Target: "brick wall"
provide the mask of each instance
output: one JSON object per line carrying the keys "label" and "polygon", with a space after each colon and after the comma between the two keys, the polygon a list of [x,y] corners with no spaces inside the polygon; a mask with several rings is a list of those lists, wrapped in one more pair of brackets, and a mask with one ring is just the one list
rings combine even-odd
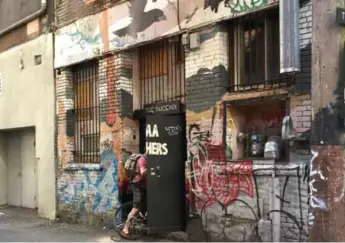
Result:
{"label": "brick wall", "polygon": [[[203,228],[213,240],[239,241],[270,240],[271,230],[276,234],[280,234],[281,241],[303,241],[307,239],[308,233],[308,191],[307,168],[304,163],[310,160],[309,147],[295,146],[289,163],[281,166],[277,176],[279,180],[279,195],[272,193],[272,177],[273,169],[266,169],[273,165],[259,163],[236,165],[225,160],[229,158],[235,159],[239,157],[234,148],[239,124],[244,122],[242,118],[233,107],[228,111],[226,124],[229,137],[227,144],[223,144],[224,120],[221,102],[226,91],[229,79],[228,68],[228,36],[226,27],[219,25],[212,28],[201,31],[201,45],[199,49],[193,50],[186,50],[186,81],[187,100],[186,105],[188,153],[189,158],[186,163],[188,175],[189,190],[188,195],[191,202],[191,210],[201,215],[204,220]],[[292,96],[290,105],[294,127],[301,136],[310,129],[311,114],[310,109],[310,34],[310,26],[303,24],[303,19],[310,21],[309,12],[312,4],[308,3],[301,8],[301,27],[306,29],[301,31],[301,49],[302,71],[297,77],[297,84]],[[280,233],[269,222],[275,213],[280,219]],[[278,197],[279,203],[280,213],[275,212],[276,208],[271,202]],[[208,141],[198,138],[199,133],[209,134]],[[271,225],[265,229],[259,220]],[[259,232],[254,230],[259,223]]]}
{"label": "brick wall", "polygon": [[[228,86],[228,75],[227,71],[228,67],[228,38],[226,27],[219,26],[205,31],[201,33],[201,46],[199,50],[191,51],[187,51],[185,59],[186,91],[187,96],[186,107],[188,111],[198,112],[207,110],[213,107],[216,103],[216,102],[221,100],[222,95],[224,95]],[[193,117],[187,117],[187,123],[193,122]]]}
{"label": "brick wall", "polygon": [[106,8],[107,8],[124,1],[122,0],[72,0],[74,1],[66,0],[58,0],[57,3],[56,11],[55,15],[56,17],[55,21],[57,26],[60,27],[64,26],[74,21],[82,18],[96,13]]}
{"label": "brick wall", "polygon": [[48,33],[52,19],[54,6],[53,5],[53,1],[48,1],[48,5],[46,14],[42,15],[41,17],[30,22],[22,25],[8,33],[7,33],[0,37],[0,52],[4,51],[10,48],[21,44],[36,38],[42,34]]}
{"label": "brick wall", "polygon": [[74,138],[66,136],[66,111],[73,108],[73,84],[71,68],[67,68],[57,71],[57,98],[58,132],[58,149],[59,166],[58,181],[57,185],[58,189],[58,213],[60,217],[69,222],[76,222],[84,224],[94,224],[99,225],[110,224],[114,213],[114,209],[119,203],[121,192],[125,191],[126,181],[121,164],[121,160],[123,156],[127,156],[129,152],[136,152],[139,140],[137,125],[131,118],[127,102],[131,98],[132,70],[132,59],[130,53],[121,53],[114,55],[109,55],[99,60],[98,91],[98,96],[100,104],[100,116],[101,120],[100,129],[100,155],[101,159],[100,164],[81,164],[74,160],[73,156],[74,144]]}
{"label": "brick wall", "polygon": [[301,72],[296,75],[296,88],[293,93],[290,104],[290,108],[291,116],[293,123],[297,133],[297,137],[299,138],[308,140],[310,134],[311,124],[311,99],[310,95],[311,89],[311,56],[312,22],[312,1],[304,1],[300,9],[300,42],[301,52]]}

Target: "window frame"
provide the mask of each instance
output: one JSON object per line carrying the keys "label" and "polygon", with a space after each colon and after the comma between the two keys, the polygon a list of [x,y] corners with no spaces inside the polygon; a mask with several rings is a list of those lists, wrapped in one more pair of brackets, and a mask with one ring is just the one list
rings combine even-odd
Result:
{"label": "window frame", "polygon": [[[75,127],[74,131],[74,163],[86,164],[87,163],[98,164],[101,162],[100,155],[100,134],[101,122],[100,107],[99,92],[100,70],[98,60],[90,60],[73,66],[72,71],[73,90],[74,108],[74,115],[75,117],[73,126]],[[94,137],[92,142],[87,143],[93,143],[95,150],[90,152],[86,147],[87,142],[84,140],[88,137]]]}
{"label": "window frame", "polygon": [[[260,11],[231,21],[229,28],[229,69],[230,73],[229,78],[230,86],[230,90],[234,92],[243,91],[243,89],[247,90],[246,86],[252,87],[253,86],[258,86],[266,83],[267,82],[278,81],[282,78],[279,72],[279,62],[269,60],[277,54],[279,60],[279,50],[280,46],[279,39],[279,10],[275,8],[270,10]],[[263,57],[264,67],[264,76],[263,80],[245,80],[243,74],[245,71],[245,62],[244,57],[245,52],[243,44],[244,43],[244,32],[241,33],[245,24],[251,21],[256,21],[259,20],[264,20],[264,59]],[[277,37],[273,48],[271,43],[274,36]],[[272,64],[278,64],[278,66],[273,66],[274,72],[270,71],[272,68]],[[261,58],[256,61],[263,59]],[[240,34],[243,34],[241,37]]]}

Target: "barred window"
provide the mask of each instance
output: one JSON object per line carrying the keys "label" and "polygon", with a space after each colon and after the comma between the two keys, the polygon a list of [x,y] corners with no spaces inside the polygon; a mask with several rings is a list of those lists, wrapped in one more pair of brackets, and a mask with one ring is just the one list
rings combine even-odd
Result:
{"label": "barred window", "polygon": [[272,9],[274,10],[261,11],[233,21],[230,30],[230,36],[229,40],[230,44],[230,74],[230,85],[233,91],[238,91],[255,87],[262,85],[266,87],[268,83],[271,85],[275,85],[278,83],[285,83],[281,85],[286,85],[286,75],[280,75],[279,68],[280,59],[279,30],[279,13],[278,9]]}
{"label": "barred window", "polygon": [[80,163],[100,163],[100,115],[98,91],[98,61],[90,61],[74,66],[73,71],[74,96],[75,130],[75,162]]}
{"label": "barred window", "polygon": [[143,46],[139,48],[139,62],[141,102],[141,106],[158,102],[163,102],[179,100],[184,104],[185,94],[184,52],[181,42],[181,37],[179,36],[175,38],[166,39],[150,44]]}

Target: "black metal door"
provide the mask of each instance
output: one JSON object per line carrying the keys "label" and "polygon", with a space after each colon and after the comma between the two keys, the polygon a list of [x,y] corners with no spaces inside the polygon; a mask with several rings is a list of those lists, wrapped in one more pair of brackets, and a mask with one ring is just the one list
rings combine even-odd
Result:
{"label": "black metal door", "polygon": [[148,154],[148,202],[148,227],[150,232],[167,232],[185,230],[185,171],[186,149],[185,116],[180,114],[176,115],[159,115],[148,115],[146,121],[146,151]]}

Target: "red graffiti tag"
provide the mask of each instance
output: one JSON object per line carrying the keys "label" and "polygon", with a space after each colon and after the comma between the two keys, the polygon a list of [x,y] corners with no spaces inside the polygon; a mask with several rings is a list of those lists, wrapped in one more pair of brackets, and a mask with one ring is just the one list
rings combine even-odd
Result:
{"label": "red graffiti tag", "polygon": [[273,110],[271,111],[267,111],[262,113],[262,120],[265,122],[272,122],[281,123],[286,113],[285,109],[284,108],[280,108],[280,109]]}
{"label": "red graffiti tag", "polygon": [[114,86],[115,72],[113,67],[115,65],[113,56],[112,58],[108,57],[107,60],[107,65],[106,69],[107,77],[107,86],[108,106],[108,110],[106,116],[106,121],[107,125],[111,126],[115,123],[116,119],[115,112],[115,96],[114,92],[115,90]]}
{"label": "red graffiti tag", "polygon": [[[230,162],[224,162],[225,160],[221,154],[224,154],[224,146],[218,145],[222,152],[223,153],[215,153],[216,145],[210,146],[207,144],[209,146],[205,146],[206,150],[199,150],[199,152],[192,157],[189,170],[190,174],[189,181],[190,191],[196,196],[195,201],[197,209],[202,210],[209,207],[217,202],[223,206],[227,206],[234,202],[241,192],[242,193],[250,197],[254,196],[252,180],[252,165],[250,161],[244,161],[240,163]],[[213,159],[211,155],[216,155]]]}

